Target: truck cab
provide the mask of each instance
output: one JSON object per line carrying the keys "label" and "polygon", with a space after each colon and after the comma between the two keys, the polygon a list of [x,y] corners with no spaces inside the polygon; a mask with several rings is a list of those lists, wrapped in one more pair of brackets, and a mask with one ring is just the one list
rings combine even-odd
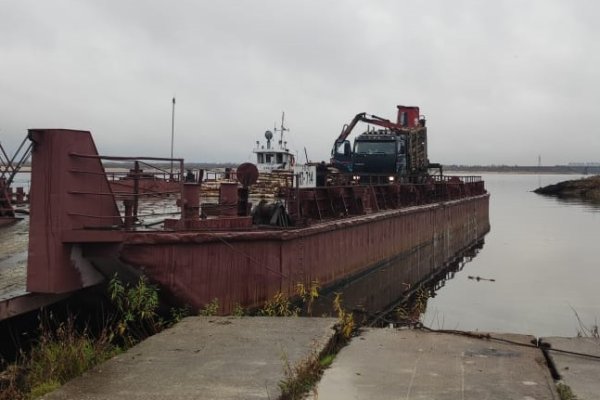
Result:
{"label": "truck cab", "polygon": [[388,131],[380,130],[359,135],[354,142],[353,160],[352,165],[353,167],[352,172],[358,174],[364,173],[377,174],[402,174],[406,172],[406,135],[395,135]]}
{"label": "truck cab", "polygon": [[[418,106],[397,106],[397,107],[398,114],[395,122],[377,116],[364,113],[357,114],[350,123],[344,126],[340,134],[334,143],[331,156],[331,165],[343,173],[353,174],[354,176],[373,175],[388,175],[391,181],[400,178],[417,179],[428,174],[428,167],[435,165],[429,163],[427,156],[427,131],[425,119],[420,115]],[[379,129],[370,129],[356,137],[353,147],[347,139],[354,128],[360,122],[380,127]]]}

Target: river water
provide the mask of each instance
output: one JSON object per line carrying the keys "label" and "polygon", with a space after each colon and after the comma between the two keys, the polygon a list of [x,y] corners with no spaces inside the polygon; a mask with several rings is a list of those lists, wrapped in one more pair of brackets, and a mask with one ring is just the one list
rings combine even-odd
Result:
{"label": "river water", "polygon": [[[587,327],[600,323],[600,206],[574,201],[567,202],[533,193],[533,188],[580,177],[576,175],[543,175],[485,174],[486,188],[491,193],[490,206],[491,231],[485,236],[485,244],[477,256],[449,281],[428,301],[427,310],[422,320],[425,325],[435,329],[451,329],[522,333],[538,336],[574,336],[581,330],[579,320]],[[468,277],[491,279],[495,281],[472,279]]]}

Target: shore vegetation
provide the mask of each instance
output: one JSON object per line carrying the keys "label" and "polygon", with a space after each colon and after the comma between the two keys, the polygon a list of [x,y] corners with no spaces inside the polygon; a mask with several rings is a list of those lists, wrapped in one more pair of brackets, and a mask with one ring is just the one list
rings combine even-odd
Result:
{"label": "shore vegetation", "polygon": [[15,362],[2,365],[0,376],[0,400],[25,400],[38,398],[52,391],[91,368],[119,354],[148,337],[168,327],[185,316],[187,312],[185,309],[171,309],[171,315],[166,320],[159,316],[159,292],[157,287],[149,283],[145,277],[140,278],[138,282],[132,285],[124,283],[115,275],[108,284],[108,296],[113,306],[112,311],[102,317],[106,321],[100,329],[93,331],[75,316],[71,315],[64,321],[57,321],[53,314],[40,314],[37,340],[33,344],[30,349],[21,351]]}

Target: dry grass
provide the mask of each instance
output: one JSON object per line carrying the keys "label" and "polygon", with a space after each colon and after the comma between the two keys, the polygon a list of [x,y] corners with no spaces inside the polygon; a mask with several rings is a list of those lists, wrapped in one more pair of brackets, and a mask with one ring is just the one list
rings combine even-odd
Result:
{"label": "dry grass", "polygon": [[[47,318],[41,318],[38,340],[27,353],[21,353],[15,363],[4,365],[0,374],[0,400],[10,400],[35,399],[56,389],[66,382],[151,335],[170,325],[157,316],[157,310],[159,305],[157,288],[151,285],[143,278],[134,286],[124,284],[114,276],[109,285],[109,294],[117,312],[107,317],[105,325],[99,333],[93,334],[86,328],[78,328],[74,316],[69,316],[66,321],[54,321],[52,314]],[[179,310],[173,317],[175,321],[185,315]]]}
{"label": "dry grass", "polygon": [[104,361],[121,352],[120,348],[110,342],[110,335],[108,331],[103,329],[99,336],[93,336],[85,328],[82,333],[76,328],[74,319],[70,318],[55,328],[51,328],[52,322],[51,320],[40,327],[41,333],[37,342],[27,354],[22,353],[16,362],[6,367],[0,376],[0,400],[17,399],[34,399],[54,390],[69,380],[83,373],[95,365]]}

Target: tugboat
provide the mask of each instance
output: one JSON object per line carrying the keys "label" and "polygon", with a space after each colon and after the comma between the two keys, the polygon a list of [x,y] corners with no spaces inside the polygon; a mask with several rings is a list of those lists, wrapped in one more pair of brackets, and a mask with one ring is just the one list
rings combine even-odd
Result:
{"label": "tugboat", "polygon": [[[256,163],[259,173],[270,173],[278,170],[291,171],[295,163],[295,156],[291,152],[287,146],[287,141],[284,141],[284,132],[289,132],[289,129],[284,126],[285,113],[282,113],[281,124],[279,130],[275,125],[273,132],[268,130],[265,133],[266,144],[261,144],[260,141],[256,141],[256,148],[252,150],[256,155]],[[276,143],[272,141],[275,134],[279,133],[279,139]]]}

